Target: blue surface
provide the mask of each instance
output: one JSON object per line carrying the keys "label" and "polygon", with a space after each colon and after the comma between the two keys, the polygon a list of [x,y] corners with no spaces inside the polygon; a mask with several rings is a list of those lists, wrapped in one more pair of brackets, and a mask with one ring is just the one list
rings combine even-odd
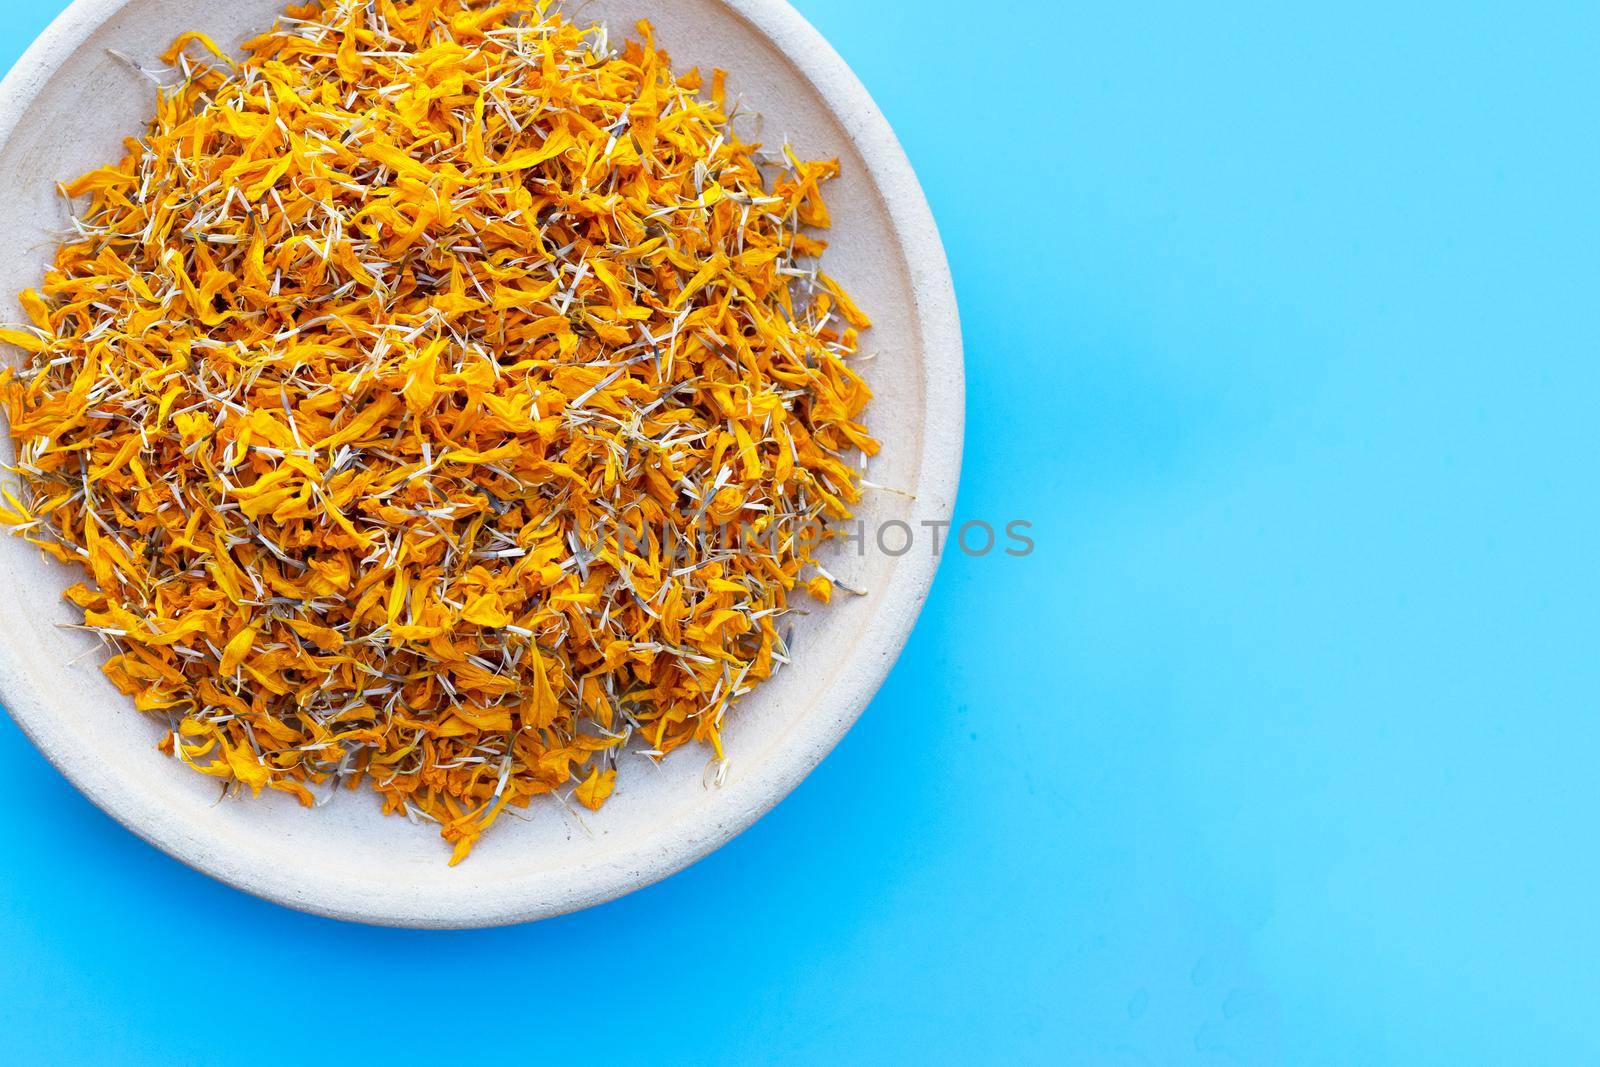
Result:
{"label": "blue surface", "polygon": [[[767,820],[692,871],[609,907],[533,927],[458,935],[372,931],[299,916],[216,885],[139,843],[77,796],[6,722],[0,736],[0,1042],[30,1061],[277,1063],[288,1053],[391,1062],[395,1053],[576,1062],[969,1062],[1425,1064],[1596,1062],[1600,1058],[1597,791],[1597,401],[1600,360],[1596,8],[1585,4],[989,4],[917,0],[804,0],[799,4],[854,65],[898,128],[940,217],[957,278],[969,346],[970,438],[961,510],[968,518],[1032,519],[1040,549],[1028,560],[950,558],[907,654],[867,716],[829,761]],[[0,14],[0,51],[13,58],[62,0],[13,0]]]}

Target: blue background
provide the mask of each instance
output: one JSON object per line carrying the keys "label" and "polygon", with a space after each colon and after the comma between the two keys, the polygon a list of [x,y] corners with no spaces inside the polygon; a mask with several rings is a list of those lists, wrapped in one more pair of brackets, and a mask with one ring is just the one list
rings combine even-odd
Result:
{"label": "blue background", "polygon": [[[1100,1064],[1595,1062],[1600,1056],[1597,765],[1600,296],[1600,72],[1594,4],[1110,4],[800,1],[877,96],[919,169],[948,243],[965,319],[971,401],[963,516],[1034,521],[1040,549],[1028,560],[950,558],[908,651],[872,709],[830,760],[762,824],[685,874],[603,909],[531,927],[460,935],[359,929],[288,912],[212,883],[141,844],[78,797],[7,722],[0,732],[0,1034],[29,1061],[280,1063],[285,1055],[570,1058],[569,1062],[1064,1061]],[[0,15],[0,52],[13,59],[63,0],[12,0]]]}

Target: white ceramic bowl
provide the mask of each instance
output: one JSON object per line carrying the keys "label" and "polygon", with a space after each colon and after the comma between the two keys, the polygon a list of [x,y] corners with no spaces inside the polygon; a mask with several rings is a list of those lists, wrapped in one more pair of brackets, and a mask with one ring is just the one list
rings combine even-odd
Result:
{"label": "white ceramic bowl", "polygon": [[[846,549],[832,564],[843,580],[870,592],[798,619],[794,663],[737,708],[726,736],[732,766],[720,786],[705,784],[709,753],[686,748],[656,767],[639,755],[626,756],[615,795],[601,813],[576,817],[554,800],[536,804],[526,820],[503,819],[462,866],[452,869],[434,829],[383,816],[370,792],[348,793],[312,812],[277,794],[218,803],[218,786],[155,751],[163,727],[136,712],[102,675],[93,639],[56,624],[80,621],[58,596],[78,575],[15,538],[2,538],[0,562],[0,699],[38,748],[90,799],[147,841],[224,882],[282,904],[342,919],[419,927],[472,927],[535,920],[610,900],[682,869],[744,830],[799,784],[859,717],[904,645],[938,565],[924,545],[901,557]],[[606,22],[617,41],[648,15],[677,66],[728,69],[731,90],[764,119],[763,140],[790,139],[804,156],[842,158],[845,175],[828,193],[835,224],[827,264],[875,318],[866,373],[877,395],[868,420],[884,445],[869,478],[907,493],[871,492],[859,515],[868,524],[948,520],[958,481],[963,422],[963,368],[957,311],[944,253],[921,189],[887,122],[843,61],[783,0],[592,0],[577,18]],[[198,28],[229,48],[271,25],[285,0],[77,0],[38,40],[0,86],[0,286],[6,319],[22,318],[11,294],[38,282],[67,216],[54,184],[120,157],[121,138],[140,133],[153,110],[153,86],[107,50],[151,62],[180,32]]]}

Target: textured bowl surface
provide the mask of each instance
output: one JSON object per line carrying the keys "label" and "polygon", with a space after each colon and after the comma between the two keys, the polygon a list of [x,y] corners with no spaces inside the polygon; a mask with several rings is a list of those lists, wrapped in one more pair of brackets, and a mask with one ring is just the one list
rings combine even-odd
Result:
{"label": "textured bowl surface", "polygon": [[[721,786],[707,785],[708,752],[684,748],[658,766],[635,754],[625,755],[616,794],[601,813],[579,815],[555,800],[535,803],[523,819],[502,819],[463,866],[451,869],[436,830],[381,815],[370,792],[345,793],[313,812],[280,795],[218,801],[218,785],[155,751],[164,728],[142,715],[101,675],[95,640],[58,624],[80,621],[58,596],[79,574],[12,537],[0,542],[0,698],[37,746],[90,799],[152,844],[218,879],[281,904],[342,919],[419,927],[471,927],[534,920],[601,903],[670,875],[722,845],[781,800],[831,750],[862,712],[904,645],[938,564],[923,546],[900,557],[841,545],[830,566],[863,597],[840,596],[829,609],[797,617],[793,664],[736,708],[726,735],[731,764]],[[868,530],[897,519],[913,526],[950,517],[959,473],[963,404],[961,343],[952,286],[935,226],[915,176],[879,110],[839,56],[782,0],[595,0],[580,7],[579,19],[605,22],[618,42],[647,14],[677,66],[728,69],[729,87],[764,125],[745,134],[773,144],[787,137],[805,157],[840,157],[845,173],[828,191],[835,222],[827,264],[876,320],[863,346],[875,355],[864,371],[877,394],[868,421],[885,446],[870,468],[871,481],[902,492],[870,492],[859,513]],[[121,157],[121,138],[142,132],[154,106],[153,87],[109,50],[149,63],[183,30],[201,29],[229,49],[271,25],[284,0],[79,0],[43,35],[0,86],[0,243],[0,286],[6,319],[22,318],[11,294],[38,282],[68,217],[54,184]]]}

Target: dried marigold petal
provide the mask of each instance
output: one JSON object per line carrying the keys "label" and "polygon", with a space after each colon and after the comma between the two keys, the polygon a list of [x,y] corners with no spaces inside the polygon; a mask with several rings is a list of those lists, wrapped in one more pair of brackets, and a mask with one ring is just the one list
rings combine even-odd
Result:
{"label": "dried marigold petal", "polygon": [[505,809],[570,786],[581,804],[598,809],[615,787],[617,750],[637,739],[655,757],[696,741],[720,758],[723,716],[783,660],[781,621],[797,588],[826,602],[833,584],[815,573],[817,534],[861,497],[861,454],[877,447],[859,421],[871,395],[850,364],[868,317],[812,261],[825,244],[802,230],[831,222],[821,191],[840,167],[742,141],[730,126],[727,75],[675,74],[647,24],[620,49],[535,0],[332,1],[299,5],[235,61],[198,33],[179,37],[152,124],[121,161],[66,184],[80,223],[41,285],[20,298],[29,322],[0,330],[23,364],[0,372],[21,487],[3,493],[0,520],[93,579],[68,594],[112,650],[107,677],[172,730],[162,749],[201,773],[313,803],[313,788],[367,783],[389,812],[435,821],[458,863]]}

